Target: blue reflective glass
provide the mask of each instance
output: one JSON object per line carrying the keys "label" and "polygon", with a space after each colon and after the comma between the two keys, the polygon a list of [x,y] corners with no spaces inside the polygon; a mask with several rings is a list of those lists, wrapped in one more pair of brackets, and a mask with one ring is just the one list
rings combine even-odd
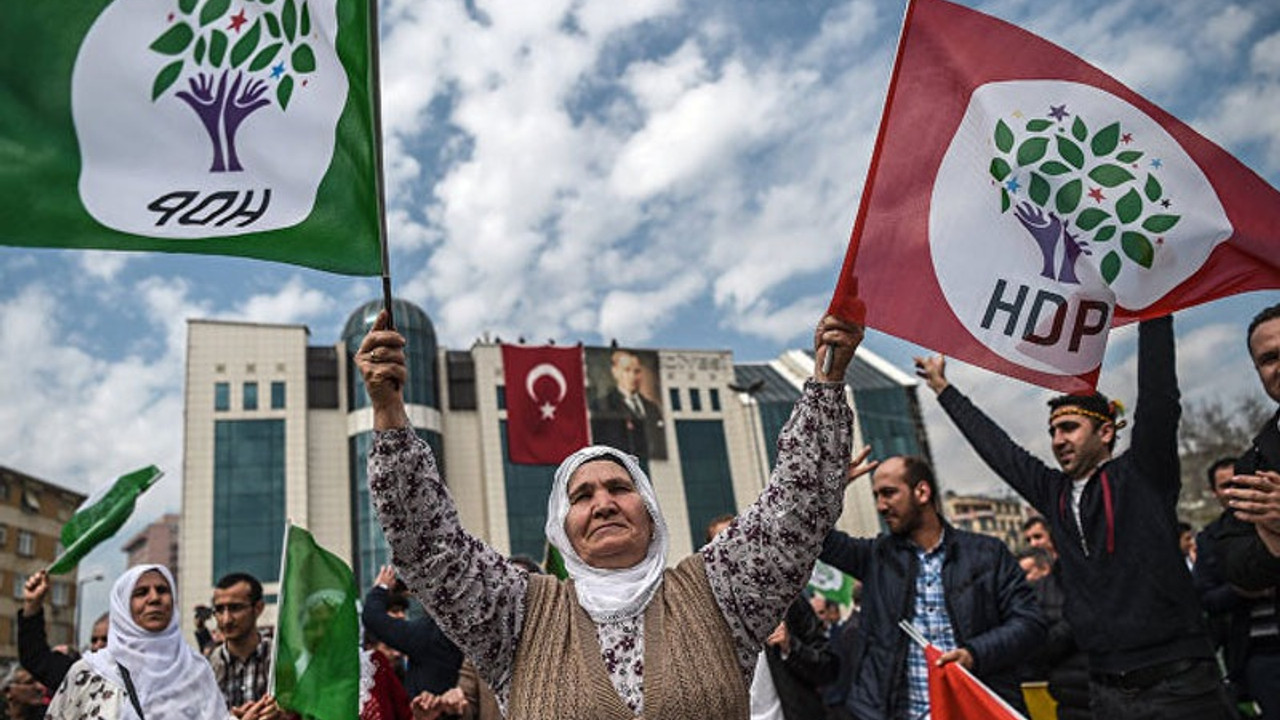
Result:
{"label": "blue reflective glass", "polygon": [[730,467],[723,423],[718,420],[676,420],[676,433],[691,534],[695,545],[700,545],[710,520],[722,514],[736,512]]}
{"label": "blue reflective glass", "polygon": [[285,514],[285,422],[277,420],[229,420],[215,422],[213,537],[213,582],[227,573],[235,571],[249,572],[265,583],[277,581]]}

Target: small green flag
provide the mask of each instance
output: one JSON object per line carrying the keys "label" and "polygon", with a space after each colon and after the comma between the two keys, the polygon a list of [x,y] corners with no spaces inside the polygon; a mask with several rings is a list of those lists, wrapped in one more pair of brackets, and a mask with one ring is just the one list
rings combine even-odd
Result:
{"label": "small green flag", "polygon": [[72,570],[82,558],[102,542],[114,535],[129,518],[134,510],[136,499],[162,476],[163,472],[153,465],[120,476],[111,486],[90,496],[63,527],[60,534],[60,540],[64,550],[48,569],[49,574],[64,574]]}
{"label": "small green flag", "polygon": [[854,578],[820,561],[816,561],[809,582],[809,587],[813,592],[836,602],[844,606],[852,605]]}
{"label": "small green flag", "polygon": [[279,705],[309,720],[350,720],[359,716],[359,622],[356,607],[358,592],[352,571],[344,561],[320,547],[305,529],[289,524],[287,531],[281,574],[281,585],[273,668],[273,691]]}
{"label": "small green flag", "polygon": [[7,4],[0,28],[0,245],[235,255],[291,263],[346,274],[377,275],[381,268],[375,158],[369,0],[285,0],[253,3],[223,0],[60,0]]}
{"label": "small green flag", "polygon": [[554,546],[548,543],[544,567],[546,572],[562,580],[568,580],[568,572],[561,554]]}

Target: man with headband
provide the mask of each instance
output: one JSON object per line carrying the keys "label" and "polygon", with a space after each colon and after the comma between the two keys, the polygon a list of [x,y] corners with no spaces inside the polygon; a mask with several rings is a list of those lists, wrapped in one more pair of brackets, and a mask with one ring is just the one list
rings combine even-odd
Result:
{"label": "man with headband", "polygon": [[1118,431],[1123,427],[1118,406],[1099,393],[1060,396],[1051,400],[1048,424],[1058,470],[1033,457],[946,380],[942,357],[916,358],[917,373],[935,391],[944,410],[984,461],[1047,520],[1058,555],[1067,616],[1080,646],[1089,655],[1091,704],[1096,718],[1199,720],[1236,717],[1224,692],[1198,598],[1178,545],[1176,505],[1180,487],[1177,429],[1181,411],[1176,372],[1172,317],[1164,317],[1140,323],[1138,347],[1138,393],[1131,445],[1124,453],[1112,455]]}

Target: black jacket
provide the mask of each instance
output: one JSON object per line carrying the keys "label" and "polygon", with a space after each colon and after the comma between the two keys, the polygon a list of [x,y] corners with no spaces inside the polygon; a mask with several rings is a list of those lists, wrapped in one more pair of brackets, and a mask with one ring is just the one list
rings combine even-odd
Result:
{"label": "black jacket", "polygon": [[1084,543],[1071,506],[1071,478],[1028,453],[952,386],[938,395],[941,405],[985,462],[1047,519],[1059,556],[1067,619],[1094,672],[1118,673],[1186,658],[1212,659],[1213,653],[1191,576],[1179,550],[1176,506],[1181,483],[1176,431],[1181,413],[1176,375],[1172,317],[1143,321],[1139,327],[1138,390],[1130,448],[1097,468],[1084,487],[1080,511],[1084,532]]}
{"label": "black jacket", "polygon": [[1219,640],[1224,648],[1224,656],[1228,677],[1242,688],[1247,684],[1245,666],[1251,650],[1250,634],[1253,608],[1265,609],[1268,603],[1272,606],[1273,618],[1280,617],[1280,597],[1251,599],[1239,594],[1223,576],[1221,569],[1233,559],[1224,555],[1220,540],[1223,536],[1256,534],[1254,526],[1237,519],[1227,511],[1197,534],[1197,560],[1193,573],[1204,607],[1216,629],[1221,631]]}
{"label": "black jacket", "polygon": [[376,586],[365,595],[362,617],[364,627],[389,646],[405,654],[409,664],[403,682],[410,699],[425,690],[436,695],[456,687],[463,658],[462,652],[443,632],[430,615],[411,620],[398,619],[387,615],[388,590]]}
{"label": "black jacket", "polygon": [[1024,667],[1023,677],[1028,680],[1047,680],[1049,692],[1057,703],[1057,720],[1087,720],[1091,718],[1089,683],[1089,669],[1087,656],[1076,644],[1075,637],[1064,615],[1065,597],[1055,562],[1054,572],[1030,584],[1049,627],[1045,641]]}
{"label": "black jacket", "polygon": [[29,617],[25,615],[20,607],[18,613],[18,648],[20,665],[52,692],[59,687],[76,658],[66,654],[54,651],[50,647],[47,640],[43,610],[39,611]]}
{"label": "black jacket", "polygon": [[[1025,710],[1019,686],[1018,665],[1044,640],[1046,624],[1016,559],[999,540],[946,526],[944,536],[946,555],[942,571],[947,610],[957,645],[968,649],[975,659],[974,674],[1017,708]],[[826,538],[820,560],[863,581],[860,631],[853,658],[853,684],[845,706],[860,720],[888,720],[898,717],[907,700],[906,666],[909,638],[898,626],[898,620],[912,617],[919,564],[913,544],[906,538],[885,533],[874,539],[857,539],[834,530]]]}
{"label": "black jacket", "polygon": [[[1228,582],[1248,590],[1260,590],[1280,584],[1280,558],[1270,554],[1257,535],[1255,527],[1249,523],[1236,522],[1229,524],[1217,537],[1218,555],[1222,560],[1222,572]],[[1250,448],[1236,463],[1235,469],[1238,474],[1253,474],[1260,470],[1280,471],[1280,428],[1276,427],[1280,419],[1278,410],[1255,438]]]}
{"label": "black jacket", "polygon": [[839,659],[829,645],[822,623],[802,595],[790,605],[784,619],[789,637],[787,658],[783,658],[780,649],[768,645],[763,649],[774,686],[781,702],[785,720],[810,720],[824,717],[825,709],[818,687],[835,679],[839,670]]}

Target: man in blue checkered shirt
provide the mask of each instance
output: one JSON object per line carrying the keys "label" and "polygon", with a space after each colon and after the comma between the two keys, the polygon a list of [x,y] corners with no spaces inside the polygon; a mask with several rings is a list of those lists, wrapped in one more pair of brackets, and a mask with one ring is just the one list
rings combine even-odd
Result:
{"label": "man in blue checkered shirt", "polygon": [[922,651],[898,626],[899,620],[910,620],[933,645],[944,651],[941,662],[959,662],[1015,707],[1025,712],[1019,685],[1018,666],[1044,641],[1046,624],[1014,555],[997,539],[956,529],[943,519],[933,470],[925,460],[913,457],[892,457],[875,467],[872,491],[887,531],[874,539],[855,538],[833,530],[825,541],[821,560],[863,581],[862,624],[853,662],[856,671],[846,704],[850,712],[861,720],[919,720],[930,716],[927,665]]}

